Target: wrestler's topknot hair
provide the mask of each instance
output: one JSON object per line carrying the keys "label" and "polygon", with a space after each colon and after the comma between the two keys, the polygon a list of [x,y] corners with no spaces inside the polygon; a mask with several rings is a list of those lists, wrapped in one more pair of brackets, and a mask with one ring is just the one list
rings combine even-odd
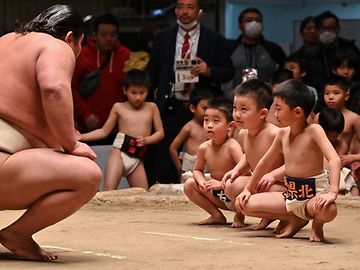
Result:
{"label": "wrestler's topknot hair", "polygon": [[224,97],[214,97],[216,98],[209,99],[209,100],[205,107],[205,111],[207,109],[216,109],[224,113],[226,117],[227,122],[229,122],[233,121],[232,113],[233,107],[233,105],[231,101]]}
{"label": "wrestler's topknot hair", "polygon": [[252,79],[244,82],[237,86],[234,91],[236,96],[242,96],[249,95],[253,96],[257,104],[257,107],[260,111],[260,109],[265,108],[270,109],[271,106],[273,101],[272,92],[272,90],[270,86],[266,83],[258,79]]}
{"label": "wrestler's topknot hair", "polygon": [[291,109],[295,109],[296,107],[300,107],[304,112],[305,120],[310,114],[314,106],[315,102],[315,96],[306,84],[300,80],[292,79],[281,83],[276,91],[274,91],[273,96],[281,98]]}
{"label": "wrestler's topknot hair", "polygon": [[17,27],[15,30],[16,33],[25,34],[29,32],[40,32],[49,34],[54,37],[60,39],[64,39],[66,35],[71,30],[75,39],[78,40],[84,32],[84,23],[82,18],[77,11],[70,6],[66,5],[55,5],[48,8],[37,16],[32,20],[26,24],[22,26]]}

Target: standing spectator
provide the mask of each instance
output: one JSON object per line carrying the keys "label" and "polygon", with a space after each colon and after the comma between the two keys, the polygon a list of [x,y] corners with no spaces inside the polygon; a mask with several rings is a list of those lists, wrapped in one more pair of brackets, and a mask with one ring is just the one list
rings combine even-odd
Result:
{"label": "standing spectator", "polygon": [[228,40],[228,48],[232,54],[231,56],[235,69],[235,74],[234,78],[223,86],[224,94],[233,101],[233,89],[242,82],[242,76],[245,69],[255,69],[257,72],[257,77],[262,80],[270,82],[273,74],[279,67],[283,67],[286,56],[283,50],[279,45],[265,39],[262,34],[263,28],[263,15],[258,9],[251,7],[242,11],[238,17],[239,27],[242,34],[235,40]]}
{"label": "standing spectator", "polygon": [[315,22],[315,17],[313,16],[309,16],[305,18],[304,18],[300,26],[300,33],[302,37],[303,43],[303,45],[293,54],[297,57],[301,57],[306,54],[310,52],[317,47],[319,40],[319,32]]}
{"label": "standing spectator", "polygon": [[[347,40],[340,37],[339,36],[341,30],[339,20],[337,16],[329,11],[325,11],[316,17],[316,24],[319,30],[319,46],[314,50],[304,55],[303,55],[309,69],[306,79],[306,83],[318,89],[323,89],[324,83],[332,77],[332,64],[334,55],[340,50],[345,51],[352,51],[358,54],[360,53],[353,40]],[[323,101],[319,108],[324,106]],[[323,96],[320,92],[318,96]],[[322,101],[320,98],[319,101]]]}
{"label": "standing spectator", "polygon": [[[155,42],[147,69],[149,73],[152,85],[150,95],[155,97],[155,101],[159,108],[164,126],[165,136],[164,140],[158,144],[152,152],[150,160],[156,160],[156,164],[151,165],[149,162],[147,168],[151,167],[155,168],[153,172],[147,171],[149,178],[162,183],[179,182],[178,174],[169,154],[169,147],[171,143],[177,135],[184,124],[191,120],[192,114],[186,107],[189,101],[191,91],[196,87],[205,88],[212,92],[214,96],[221,95],[221,84],[231,79],[234,73],[230,57],[226,54],[225,45],[225,39],[219,34],[205,27],[198,22],[203,12],[201,0],[177,0],[176,10],[177,25],[165,30],[159,34]],[[186,59],[183,62],[193,63],[188,70],[188,78],[195,80],[187,83],[182,80],[175,81],[176,75],[180,75],[179,69],[174,73],[174,64],[179,63],[182,59]]]}
{"label": "standing spectator", "polygon": [[[111,14],[104,14],[94,19],[94,30],[93,37],[88,39],[87,43],[83,48],[77,61],[72,83],[74,103],[75,117],[77,128],[82,132],[87,132],[101,127],[106,121],[111,109],[116,102],[121,102],[126,101],[122,88],[124,62],[129,59],[130,50],[119,43],[118,36],[119,25],[115,16]],[[86,96],[80,94],[80,81],[91,72],[100,68],[100,74],[98,84],[93,93]],[[112,140],[108,142],[111,144]]]}

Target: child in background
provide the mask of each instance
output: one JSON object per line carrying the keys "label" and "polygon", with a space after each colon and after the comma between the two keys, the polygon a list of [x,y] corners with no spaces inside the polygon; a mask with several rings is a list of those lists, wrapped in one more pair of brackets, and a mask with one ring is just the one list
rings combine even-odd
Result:
{"label": "child in background", "polygon": [[[234,202],[236,197],[241,193],[251,176],[245,175],[249,170],[254,171],[258,162],[270,147],[279,129],[278,127],[266,121],[267,114],[273,100],[272,95],[272,89],[265,83],[257,79],[244,82],[234,89],[235,94],[233,106],[233,117],[236,125],[241,128],[238,138],[244,153],[239,163],[231,170],[225,174],[222,180],[224,184],[225,194],[230,200]],[[256,188],[257,192],[274,191],[285,191],[285,187],[283,183],[283,174],[277,170],[275,170],[283,165],[283,158],[274,159],[268,174],[264,176]],[[268,220],[263,220],[254,229],[264,229],[271,222]],[[238,223],[233,224],[233,227],[245,227],[243,216],[242,220],[238,220]]]}
{"label": "child in background", "polygon": [[[127,72],[123,82],[123,90],[128,99],[126,102],[119,102],[114,104],[107,120],[102,128],[80,135],[80,140],[87,141],[99,140],[106,137],[117,125],[118,133],[114,141],[110,155],[106,165],[105,176],[104,190],[112,190],[116,189],[122,176],[126,176],[129,183],[130,187],[141,187],[147,190],[148,186],[147,178],[145,172],[142,158],[144,157],[146,145],[158,143],[164,137],[164,133],[161,119],[159,111],[155,103],[149,102],[145,102],[148,92],[150,82],[146,72],[134,69]],[[153,128],[155,132],[151,134]]]}
{"label": "child in background", "polygon": [[[345,142],[339,139],[340,134],[343,132],[344,126],[345,121],[342,113],[338,110],[325,107],[319,114],[319,123],[324,130],[328,138],[337,152],[339,156],[343,156],[348,152],[348,148]],[[355,182],[350,169],[342,166],[340,177],[339,193],[346,195],[359,196],[359,190],[357,185]],[[325,159],[325,168],[328,169],[328,165]]]}
{"label": "child in background", "polygon": [[[324,90],[324,99],[325,103],[328,108],[333,108],[339,110],[343,115],[345,120],[345,124],[343,132],[341,134],[340,139],[344,141],[348,147],[349,151],[349,154],[355,154],[353,155],[342,155],[341,158],[343,166],[351,166],[351,163],[358,160],[359,147],[360,129],[360,116],[346,108],[345,105],[349,97],[349,85],[345,78],[339,76],[335,76],[325,83]],[[315,122],[318,122],[318,114],[315,118]]]}
{"label": "child in background", "polygon": [[[205,132],[203,127],[204,113],[205,106],[208,101],[212,96],[211,92],[201,89],[197,89],[192,92],[190,98],[190,104],[189,109],[194,115],[193,119],[183,126],[179,133],[171,144],[169,148],[170,155],[179,174],[183,183],[190,177],[192,177],[192,171],[195,163],[197,151],[201,143],[205,142],[207,140],[207,136]],[[182,146],[183,151],[179,157],[178,149]],[[207,173],[206,169],[204,173]]]}
{"label": "child in background", "polygon": [[[276,110],[276,116],[283,127],[279,131],[275,138],[273,143],[262,159],[258,163],[250,180],[243,191],[236,199],[235,205],[237,210],[246,215],[274,219],[279,219],[284,222],[285,226],[278,228],[277,237],[292,237],[312,219],[312,224],[310,241],[324,241],[323,225],[331,221],[337,216],[337,208],[335,202],[338,194],[341,163],[337,154],[327,137],[323,129],[317,124],[308,124],[307,119],[312,110],[315,100],[314,96],[305,84],[298,80],[285,81],[279,90],[274,93],[274,102]],[[288,192],[271,192],[255,193],[257,185],[265,173],[269,171],[273,160],[283,154],[285,162],[285,181]],[[324,156],[327,160],[329,165],[329,176],[324,170]]]}
{"label": "child in background", "polygon": [[[199,225],[226,224],[226,218],[220,209],[227,210],[232,210],[232,204],[228,198],[224,195],[223,186],[221,180],[226,172],[232,169],[240,160],[243,154],[240,146],[235,139],[229,138],[228,133],[232,123],[232,104],[227,98],[214,98],[209,100],[205,108],[204,118],[204,122],[203,126],[208,138],[208,140],[200,145],[197,153],[197,157],[193,172],[193,178],[189,178],[184,184],[184,191],[187,196],[192,202],[200,207],[210,214],[209,218],[203,221],[199,222]],[[204,175],[205,164],[209,169],[211,179],[207,180]],[[237,218],[235,214],[234,220]]]}
{"label": "child in background", "polygon": [[339,51],[334,55],[333,64],[332,66],[334,75],[344,77],[349,84],[350,91],[348,99],[346,103],[346,107],[355,113],[360,114],[360,92],[359,69],[359,65],[360,59],[358,55],[352,51]]}

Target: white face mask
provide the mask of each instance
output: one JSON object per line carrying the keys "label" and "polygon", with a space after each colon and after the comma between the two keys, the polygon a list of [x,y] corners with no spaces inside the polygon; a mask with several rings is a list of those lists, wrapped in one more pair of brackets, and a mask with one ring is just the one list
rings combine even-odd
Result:
{"label": "white face mask", "polygon": [[334,42],[336,38],[336,34],[334,32],[326,31],[325,32],[321,32],[319,36],[319,41],[322,43],[326,45],[330,44]]}
{"label": "white face mask", "polygon": [[262,24],[260,22],[254,21],[252,21],[245,24],[245,34],[250,37],[253,38],[258,38],[262,33]]}
{"label": "white face mask", "polygon": [[194,28],[198,23],[198,21],[196,20],[190,23],[185,24],[181,22],[178,19],[177,22],[184,30],[190,30]]}

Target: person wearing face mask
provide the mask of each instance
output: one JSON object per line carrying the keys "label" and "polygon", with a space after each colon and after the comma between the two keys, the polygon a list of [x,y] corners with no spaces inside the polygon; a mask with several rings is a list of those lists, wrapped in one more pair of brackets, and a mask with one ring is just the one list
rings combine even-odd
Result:
{"label": "person wearing face mask", "polygon": [[262,36],[263,28],[263,17],[261,12],[257,8],[251,7],[242,11],[238,17],[239,27],[242,34],[235,40],[228,40],[227,43],[228,50],[232,53],[231,57],[235,68],[235,75],[232,80],[223,85],[224,95],[231,99],[233,98],[233,89],[243,81],[246,77],[246,72],[250,69],[257,70],[253,72],[256,73],[258,78],[264,81],[270,82],[273,74],[278,68],[283,66],[286,56],[281,47],[275,43],[267,40]]}
{"label": "person wearing face mask", "polygon": [[[234,71],[230,57],[225,48],[225,38],[216,32],[202,25],[199,21],[204,12],[202,0],[177,0],[175,11],[177,24],[159,33],[152,49],[150,59],[147,68],[151,82],[149,97],[153,97],[161,113],[165,133],[165,137],[155,148],[148,151],[150,158],[144,159],[150,185],[156,181],[162,183],[179,183],[178,173],[169,155],[169,146],[184,124],[192,118],[192,114],[187,107],[191,92],[199,88],[207,89],[215,96],[221,95],[221,84],[231,79],[234,75]],[[190,61],[186,76],[182,72],[178,63]],[[184,82],[183,77],[189,78],[191,82]],[[150,163],[155,160],[155,164]]]}
{"label": "person wearing face mask", "polygon": [[[308,73],[306,77],[306,83],[318,89],[322,89],[324,83],[330,79],[333,75],[332,68],[334,57],[338,52],[351,52],[359,56],[360,52],[356,45],[354,44],[354,40],[349,40],[339,37],[341,29],[338,17],[330,11],[326,11],[315,17],[315,22],[319,32],[319,44],[315,49],[303,55],[303,59],[305,60],[308,67]],[[324,106],[324,100],[319,99],[317,108],[320,109]],[[318,96],[323,96],[320,92]]]}

